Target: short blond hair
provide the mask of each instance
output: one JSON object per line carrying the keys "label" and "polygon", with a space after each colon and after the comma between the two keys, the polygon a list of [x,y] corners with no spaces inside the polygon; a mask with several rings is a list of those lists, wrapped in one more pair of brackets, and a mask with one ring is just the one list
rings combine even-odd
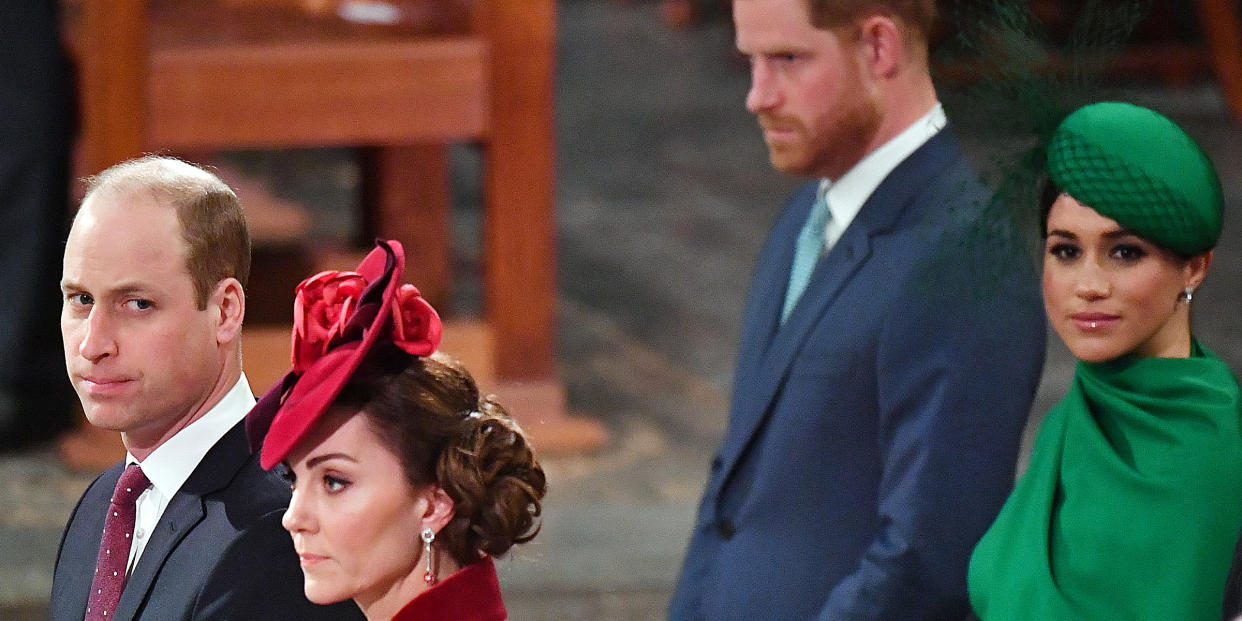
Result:
{"label": "short blond hair", "polygon": [[251,264],[251,241],[244,211],[234,191],[215,175],[200,166],[172,157],[149,155],[123,162],[87,179],[86,200],[99,191],[144,191],[152,193],[158,201],[175,209],[186,252],[185,267],[194,285],[198,309],[205,309],[210,295],[221,280],[233,277],[245,288]]}

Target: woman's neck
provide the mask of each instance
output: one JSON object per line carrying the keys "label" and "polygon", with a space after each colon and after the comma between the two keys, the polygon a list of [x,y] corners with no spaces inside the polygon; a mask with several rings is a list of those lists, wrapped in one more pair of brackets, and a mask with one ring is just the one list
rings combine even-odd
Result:
{"label": "woman's neck", "polygon": [[1191,355],[1191,338],[1188,315],[1185,308],[1180,308],[1166,323],[1159,331],[1132,352],[1137,357],[1186,358]]}
{"label": "woman's neck", "polygon": [[[354,595],[354,600],[368,621],[390,621],[410,602],[433,586],[427,584],[424,578],[426,571],[425,565],[420,563],[416,565],[413,571],[403,576],[382,590],[374,590]],[[440,554],[436,567],[436,583],[456,573],[460,567],[446,554]]]}

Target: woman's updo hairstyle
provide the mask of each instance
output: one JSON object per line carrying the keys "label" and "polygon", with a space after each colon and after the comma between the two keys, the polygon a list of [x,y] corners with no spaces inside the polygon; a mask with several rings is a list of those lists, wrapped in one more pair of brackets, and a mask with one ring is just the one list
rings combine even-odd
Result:
{"label": "woman's updo hairstyle", "polygon": [[538,533],[542,499],[546,492],[546,477],[520,428],[503,407],[489,396],[481,399],[473,378],[457,360],[438,352],[428,357],[412,356],[386,343],[378,343],[342,390],[333,406],[360,410],[370,421],[379,438],[399,457],[410,485],[421,486],[433,483],[443,489],[455,503],[454,515],[435,540],[462,567],[481,559],[481,555],[501,556],[514,544],[528,542]]}

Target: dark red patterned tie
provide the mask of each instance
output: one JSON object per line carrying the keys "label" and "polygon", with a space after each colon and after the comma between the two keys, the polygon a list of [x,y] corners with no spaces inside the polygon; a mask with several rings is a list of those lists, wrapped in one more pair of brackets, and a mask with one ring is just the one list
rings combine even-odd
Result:
{"label": "dark red patterned tie", "polygon": [[135,500],[151,484],[137,464],[132,464],[125,469],[116,486],[106,518],[94,577],[84,621],[107,621],[112,619],[124,587],[129,554],[131,547],[136,515]]}

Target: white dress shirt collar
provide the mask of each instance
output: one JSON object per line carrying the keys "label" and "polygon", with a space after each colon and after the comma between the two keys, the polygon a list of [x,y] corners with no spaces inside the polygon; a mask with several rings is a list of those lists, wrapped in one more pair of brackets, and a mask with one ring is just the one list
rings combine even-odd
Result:
{"label": "white dress shirt collar", "polygon": [[[212,447],[254,407],[255,399],[244,372],[235,385],[205,415],[184,428],[155,449],[139,464],[152,485],[136,499],[135,536],[132,543],[127,571],[132,572],[160,518],[170,502]],[[127,453],[126,464],[138,463],[134,457]]]}
{"label": "white dress shirt collar", "polygon": [[937,102],[927,113],[896,136],[867,155],[835,182],[821,178],[820,192],[827,192],[827,201],[832,217],[826,228],[826,247],[831,247],[840,237],[859,212],[866,201],[885,178],[902,162],[945,127],[947,119],[941,104]]}
{"label": "white dress shirt collar", "polygon": [[[200,418],[178,432],[154,450],[140,464],[144,473],[161,495],[171,498],[181,487],[206,454],[226,432],[243,419],[256,402],[244,372],[237,382],[216,405]],[[131,455],[127,454],[126,463],[134,463],[138,461]]]}

